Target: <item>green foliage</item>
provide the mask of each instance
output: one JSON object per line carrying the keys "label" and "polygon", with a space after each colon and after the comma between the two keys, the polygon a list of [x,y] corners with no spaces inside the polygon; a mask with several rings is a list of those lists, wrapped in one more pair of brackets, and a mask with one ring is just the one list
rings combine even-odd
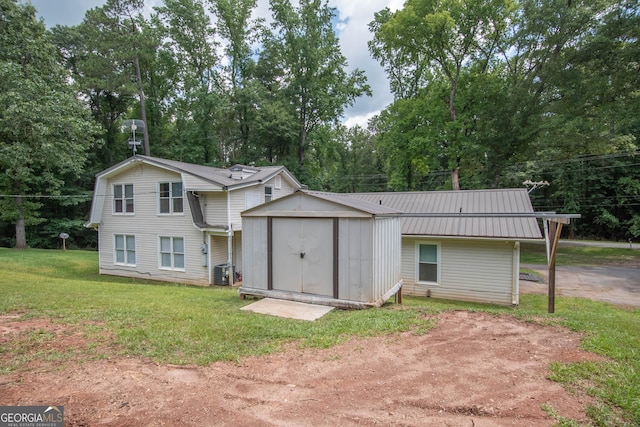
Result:
{"label": "green foliage", "polygon": [[90,121],[86,110],[67,81],[68,74],[58,62],[55,48],[42,23],[36,20],[33,7],[10,0],[1,0],[0,5],[0,86],[0,169],[4,172],[0,177],[0,190],[5,196],[0,198],[0,215],[3,220],[16,224],[16,246],[22,248],[26,246],[24,226],[35,225],[43,222],[40,212],[43,198],[60,194],[67,178],[80,175],[84,169],[88,150],[98,145],[95,136],[98,128]]}

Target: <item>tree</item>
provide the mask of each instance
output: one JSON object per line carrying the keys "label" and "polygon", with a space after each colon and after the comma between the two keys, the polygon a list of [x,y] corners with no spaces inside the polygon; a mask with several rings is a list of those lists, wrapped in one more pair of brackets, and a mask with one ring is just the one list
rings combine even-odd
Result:
{"label": "tree", "polygon": [[193,162],[210,163],[221,160],[226,149],[217,134],[218,120],[225,102],[221,94],[222,81],[218,73],[219,61],[217,50],[219,46],[211,20],[207,13],[203,0],[166,0],[164,6],[157,9],[163,28],[165,39],[163,50],[166,54],[166,59],[172,72],[175,93],[170,101],[171,114],[175,122],[176,141],[170,152],[164,151],[171,157]]}
{"label": "tree", "polygon": [[255,62],[251,45],[257,43],[263,29],[263,20],[252,20],[251,15],[256,5],[256,0],[210,0],[212,4],[211,10],[217,18],[217,34],[222,37],[227,65],[222,67],[222,71],[224,82],[222,89],[229,101],[229,107],[224,120],[228,128],[226,134],[229,146],[229,153],[232,158],[242,157],[247,161],[249,156],[252,129],[255,125],[255,106],[258,102],[258,89],[252,82],[255,69]]}
{"label": "tree", "polygon": [[13,0],[0,0],[0,168],[4,171],[0,178],[0,191],[8,196],[0,198],[0,215],[4,221],[15,223],[16,237],[15,247],[21,249],[27,246],[25,227],[43,222],[39,212],[42,205],[39,198],[59,195],[64,184],[63,176],[79,174],[82,170],[90,147],[95,146],[94,134],[97,130],[88,117],[87,111],[77,97],[75,92],[67,83],[69,77],[57,59],[56,50],[42,22],[36,20],[34,7],[20,4]]}
{"label": "tree", "polygon": [[292,114],[295,118],[296,134],[295,149],[297,153],[297,165],[301,172],[304,170],[305,154],[310,143],[309,136],[322,124],[335,122],[342,116],[345,107],[352,104],[358,96],[371,93],[363,72],[357,69],[347,74],[347,61],[340,51],[338,40],[333,30],[332,21],[335,16],[335,10],[328,7],[327,3],[320,0],[301,0],[298,7],[294,7],[289,0],[271,0],[271,8],[273,15],[272,34],[265,40],[263,56],[272,64],[270,81],[276,86],[292,110]]}
{"label": "tree", "polygon": [[402,9],[390,15],[388,11],[379,13],[369,27],[376,32],[369,49],[393,75],[396,88],[410,87],[409,91],[397,89],[414,97],[418,91],[416,85],[426,80],[429,85],[435,80],[442,79],[448,83],[446,106],[452,123],[437,141],[430,141],[435,145],[439,145],[448,158],[448,165],[452,172],[452,184],[454,189],[459,189],[459,170],[466,141],[464,123],[458,123],[459,108],[457,98],[461,80],[466,68],[480,74],[490,70],[495,55],[504,44],[505,36],[514,8],[512,0],[493,0],[480,2],[473,0],[408,0]]}

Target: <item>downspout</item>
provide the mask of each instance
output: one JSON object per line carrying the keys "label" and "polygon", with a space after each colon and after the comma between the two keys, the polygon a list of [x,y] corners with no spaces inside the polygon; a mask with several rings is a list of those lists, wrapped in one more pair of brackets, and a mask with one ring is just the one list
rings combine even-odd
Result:
{"label": "downspout", "polygon": [[519,305],[519,280],[520,258],[520,242],[516,241],[514,244],[513,258],[512,265],[512,305]]}
{"label": "downspout", "polygon": [[227,187],[227,232],[228,254],[227,266],[228,276],[228,280],[227,284],[231,286],[234,282],[234,275],[232,263],[233,238],[233,234],[231,218],[231,206],[230,193]]}
{"label": "downspout", "polygon": [[213,284],[212,276],[212,272],[211,251],[212,237],[210,233],[207,233],[206,236],[208,248],[207,259],[208,281],[209,285]]}

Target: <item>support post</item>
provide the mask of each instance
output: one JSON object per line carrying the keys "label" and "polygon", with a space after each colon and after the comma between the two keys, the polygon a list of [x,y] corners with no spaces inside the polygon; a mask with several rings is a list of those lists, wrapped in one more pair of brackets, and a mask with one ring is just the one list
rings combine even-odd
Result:
{"label": "support post", "polygon": [[[548,226],[548,240],[550,244],[548,248],[548,313],[555,313],[555,271],[557,250],[562,227],[562,222],[557,222],[553,220],[550,220]],[[545,226],[545,232],[547,229]]]}

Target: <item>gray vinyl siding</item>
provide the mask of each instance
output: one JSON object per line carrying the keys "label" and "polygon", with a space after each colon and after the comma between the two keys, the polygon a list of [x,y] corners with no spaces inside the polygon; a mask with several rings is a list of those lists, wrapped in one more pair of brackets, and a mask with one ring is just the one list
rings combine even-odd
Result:
{"label": "gray vinyl siding", "polygon": [[[443,239],[439,240],[404,237],[402,244],[402,276],[404,281],[403,293],[411,295],[426,296],[429,290],[431,297],[439,298],[494,303],[508,305],[512,303],[512,289],[514,277],[514,256],[519,258],[519,250],[514,248],[514,241],[492,241],[452,239]],[[435,284],[417,283],[417,242],[439,245],[439,283]]]}
{"label": "gray vinyl siding", "polygon": [[209,224],[217,226],[227,226],[227,192],[210,192],[205,194],[205,205],[203,211],[205,221]]}
{"label": "gray vinyl siding", "polygon": [[[191,215],[186,197],[183,201],[184,212],[182,214],[162,215],[158,214],[158,183],[181,181],[180,174],[145,164],[141,164],[136,167],[122,173],[107,181],[105,202],[102,208],[102,223],[99,228],[100,273],[130,277],[206,285],[208,280],[207,268],[202,265],[200,247],[203,234],[193,227]],[[159,255],[159,236],[184,238],[185,252],[185,271],[161,269]],[[114,238],[115,234],[134,235],[136,244],[136,267],[114,264]],[[134,213],[130,215],[113,214],[113,184],[134,184]]]}
{"label": "gray vinyl siding", "polygon": [[228,242],[227,237],[221,236],[211,236],[210,258],[210,262],[212,267],[221,264],[226,264],[228,261]]}

